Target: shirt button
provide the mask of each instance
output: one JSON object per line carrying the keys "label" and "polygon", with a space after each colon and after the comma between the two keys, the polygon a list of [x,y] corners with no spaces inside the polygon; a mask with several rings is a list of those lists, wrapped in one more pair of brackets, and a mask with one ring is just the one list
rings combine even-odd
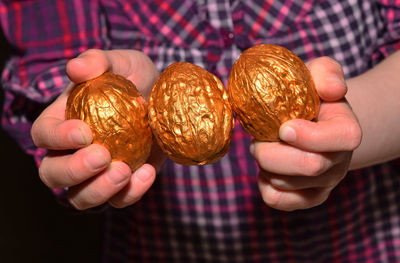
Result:
{"label": "shirt button", "polygon": [[235,36],[234,36],[233,32],[230,31],[225,29],[220,29],[220,34],[222,38],[224,44],[224,48],[231,47],[234,41]]}

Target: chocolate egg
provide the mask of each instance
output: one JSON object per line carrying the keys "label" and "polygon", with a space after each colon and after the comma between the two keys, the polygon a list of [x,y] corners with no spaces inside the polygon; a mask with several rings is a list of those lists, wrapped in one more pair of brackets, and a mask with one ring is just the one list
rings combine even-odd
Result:
{"label": "chocolate egg", "polygon": [[141,95],[132,82],[121,76],[107,72],[98,77],[75,86],[68,98],[66,109],[66,119],[80,119],[89,125],[93,134],[93,142],[105,146],[110,152],[112,159],[122,161],[128,164],[133,172],[144,164],[150,153],[152,142],[152,134],[148,122],[146,101]]}
{"label": "chocolate egg", "polygon": [[215,162],[225,155],[230,146],[231,136],[234,123],[233,114],[228,99],[227,93],[221,81],[214,75],[199,66],[185,62],[176,62],[167,67],[161,74],[155,84],[150,95],[148,108],[150,124],[153,134],[161,148],[171,160],[184,165],[201,165]]}
{"label": "chocolate egg", "polygon": [[319,112],[320,104],[320,100],[310,72],[302,60],[291,51],[283,47],[270,44],[262,44],[250,48],[243,52],[233,66],[228,79],[228,90],[229,98],[232,108],[243,128],[257,140],[262,141],[279,141],[279,129],[282,123],[289,120],[298,118],[310,120],[316,120]]}

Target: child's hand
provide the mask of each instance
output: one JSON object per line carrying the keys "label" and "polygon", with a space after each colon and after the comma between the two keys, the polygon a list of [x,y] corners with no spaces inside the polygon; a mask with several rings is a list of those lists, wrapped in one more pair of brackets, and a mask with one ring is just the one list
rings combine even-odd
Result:
{"label": "child's hand", "polygon": [[250,150],[259,164],[261,170],[259,177],[259,188],[265,203],[274,208],[287,211],[299,209],[304,209],[316,206],[324,202],[328,197],[333,188],[342,180],[347,173],[353,150],[357,148],[361,141],[362,133],[358,121],[349,105],[344,98],[347,90],[341,66],[331,59],[324,57],[309,62],[308,66],[313,76],[319,94],[322,100],[318,122],[295,119],[284,123],[280,129],[280,137],[283,142],[275,143],[255,142],[251,145]]}
{"label": "child's hand", "polygon": [[[48,186],[53,188],[68,187],[69,200],[76,209],[87,209],[107,202],[116,207],[122,207],[135,203],[148,190],[154,181],[156,173],[156,168],[160,167],[165,158],[158,150],[153,151],[152,159],[156,160],[151,164],[145,164],[132,174],[130,168],[124,162],[111,162],[110,154],[105,147],[92,143],[92,134],[89,127],[81,120],[65,120],[65,114],[66,102],[73,85],[71,84],[58,98],[58,99],[47,108],[43,112],[34,123],[31,132],[34,143],[39,147],[51,150],[41,163],[39,173],[41,180]],[[149,58],[142,53],[130,50],[116,50],[110,51],[90,50],[83,53],[77,58],[71,60],[67,65],[67,72],[72,82],[79,83],[101,75],[106,70],[123,76],[131,80],[146,99],[149,95],[153,84],[158,76],[158,72]]]}

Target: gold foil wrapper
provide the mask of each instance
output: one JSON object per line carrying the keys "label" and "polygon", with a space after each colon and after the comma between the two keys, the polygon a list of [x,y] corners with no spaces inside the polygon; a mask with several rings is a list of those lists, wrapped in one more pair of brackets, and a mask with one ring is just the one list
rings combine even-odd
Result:
{"label": "gold foil wrapper", "polygon": [[80,84],[74,88],[68,98],[66,110],[66,119],[80,119],[89,125],[93,134],[93,142],[105,146],[110,152],[112,159],[122,161],[128,164],[133,171],[137,170],[139,167],[145,163],[150,153],[152,142],[152,136],[148,121],[146,101],[140,94],[133,83],[121,76],[108,72],[98,77]]}
{"label": "gold foil wrapper", "polygon": [[320,100],[313,81],[311,74],[305,65],[303,61],[292,52],[285,48],[280,46],[269,44],[264,44],[252,47],[243,52],[239,58],[234,64],[231,71],[228,82],[228,92],[230,101],[232,108],[241,124],[246,131],[260,141],[279,141],[279,129],[282,123],[289,120],[298,118],[310,120],[316,120],[318,116],[320,105]]}
{"label": "gold foil wrapper", "polygon": [[200,165],[217,162],[229,149],[234,122],[233,115],[228,99],[227,93],[222,83],[218,78],[201,67],[185,62],[177,62],[172,64],[163,71],[154,86],[150,96],[148,109],[151,128],[154,136],[162,149],[174,162],[186,165]]}

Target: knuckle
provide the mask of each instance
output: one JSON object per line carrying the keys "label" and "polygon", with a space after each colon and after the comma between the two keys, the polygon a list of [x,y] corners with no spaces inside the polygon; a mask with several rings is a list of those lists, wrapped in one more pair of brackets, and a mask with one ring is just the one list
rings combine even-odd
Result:
{"label": "knuckle", "polygon": [[42,182],[47,186],[51,188],[54,187],[56,187],[56,185],[49,180],[49,175],[47,165],[47,157],[45,157],[42,161],[42,162],[39,167],[38,170],[39,177]]}
{"label": "knuckle", "polygon": [[128,203],[127,205],[131,205],[136,203],[140,201],[142,199],[143,195],[139,195],[141,196],[136,196],[131,199]]}
{"label": "knuckle", "polygon": [[255,148],[254,155],[254,157],[262,169],[268,170],[268,152],[265,146],[264,148],[263,145],[259,145],[259,146]]}
{"label": "knuckle", "polygon": [[303,176],[317,176],[324,172],[326,169],[326,163],[325,159],[321,156],[317,154],[313,153],[309,153],[305,155],[304,156],[300,165],[301,169],[300,170]]}
{"label": "knuckle", "polygon": [[343,176],[337,177],[336,176],[329,178],[325,186],[326,188],[331,189],[332,189],[337,186],[340,181],[344,178],[344,174]]}
{"label": "knuckle", "polygon": [[106,197],[100,192],[92,189],[89,191],[85,191],[85,193],[80,193],[80,195],[78,196],[73,196],[68,199],[72,206],[78,210],[83,210],[101,205],[102,204],[106,201]]}
{"label": "knuckle", "polygon": [[330,193],[331,192],[325,189],[322,189],[318,195],[317,196],[315,200],[310,207],[313,207],[318,206],[322,204],[328,199]]}
{"label": "knuckle", "polygon": [[55,126],[49,127],[49,118],[45,117],[39,117],[32,125],[30,133],[33,141],[36,146],[42,148],[51,148],[58,147],[59,145],[58,139],[60,132],[57,125]]}
{"label": "knuckle", "polygon": [[297,197],[293,197],[286,200],[284,197],[284,193],[280,193],[279,191],[271,192],[268,196],[265,192],[265,196],[263,196],[263,199],[266,204],[273,208],[284,211],[289,212],[297,210],[302,210],[312,208],[320,205],[324,203],[328,199],[330,191],[324,188],[325,189],[309,189],[303,190],[306,192],[299,192]]}
{"label": "knuckle", "polygon": [[322,204],[328,199],[330,192],[329,188],[315,188],[313,189],[309,189],[307,195],[306,193],[307,197],[303,203],[301,208],[299,209],[307,209],[312,208],[318,206]]}
{"label": "knuckle", "polygon": [[361,143],[362,137],[362,131],[360,126],[358,123],[358,122],[353,121],[346,125],[347,143],[347,150],[351,151],[356,149]]}
{"label": "knuckle", "polygon": [[262,198],[265,203],[266,204],[271,207],[276,209],[280,209],[280,205],[282,204],[282,192],[276,189],[271,186],[269,186],[261,192]]}
{"label": "knuckle", "polygon": [[76,209],[81,211],[87,209],[83,206],[84,205],[76,200],[74,199],[76,198],[71,198],[68,200],[71,205]]}
{"label": "knuckle", "polygon": [[260,146],[256,143],[254,143],[254,150],[253,155],[256,160],[259,160],[261,157],[261,152],[260,148],[262,149],[262,147],[259,147]]}
{"label": "knuckle", "polygon": [[128,206],[128,204],[124,202],[120,201],[110,201],[108,202],[112,207],[120,209],[127,207],[125,206]]}
{"label": "knuckle", "polygon": [[34,144],[35,146],[43,148],[44,146],[44,145],[41,140],[40,137],[41,139],[39,128],[39,122],[37,119],[32,125],[30,132],[31,137]]}
{"label": "knuckle", "polygon": [[86,201],[89,207],[93,207],[102,204],[107,201],[108,198],[103,192],[96,188],[92,188],[94,189],[89,189],[91,190],[87,192]]}
{"label": "knuckle", "polygon": [[317,183],[313,185],[316,189],[320,190],[325,189],[333,189],[341,180],[344,176],[339,175],[341,174],[336,173],[335,169],[331,169],[333,170],[329,171],[322,175],[317,178]]}
{"label": "knuckle", "polygon": [[30,132],[31,137],[33,142],[36,146],[40,146],[38,145],[37,130],[37,121],[35,121],[32,125]]}
{"label": "knuckle", "polygon": [[130,205],[132,205],[141,200],[143,196],[139,196],[130,194],[131,195],[127,194],[129,195],[122,197],[124,198],[111,200],[109,201],[110,205],[111,205],[116,208],[124,208]]}
{"label": "knuckle", "polygon": [[80,182],[79,177],[80,179],[79,173],[75,171],[74,166],[69,163],[64,167],[64,173],[65,179],[67,182],[67,186],[71,186],[76,184]]}
{"label": "knuckle", "polygon": [[112,201],[114,200],[109,200],[108,203],[109,205],[115,208],[122,208],[125,206],[122,206],[120,202]]}

